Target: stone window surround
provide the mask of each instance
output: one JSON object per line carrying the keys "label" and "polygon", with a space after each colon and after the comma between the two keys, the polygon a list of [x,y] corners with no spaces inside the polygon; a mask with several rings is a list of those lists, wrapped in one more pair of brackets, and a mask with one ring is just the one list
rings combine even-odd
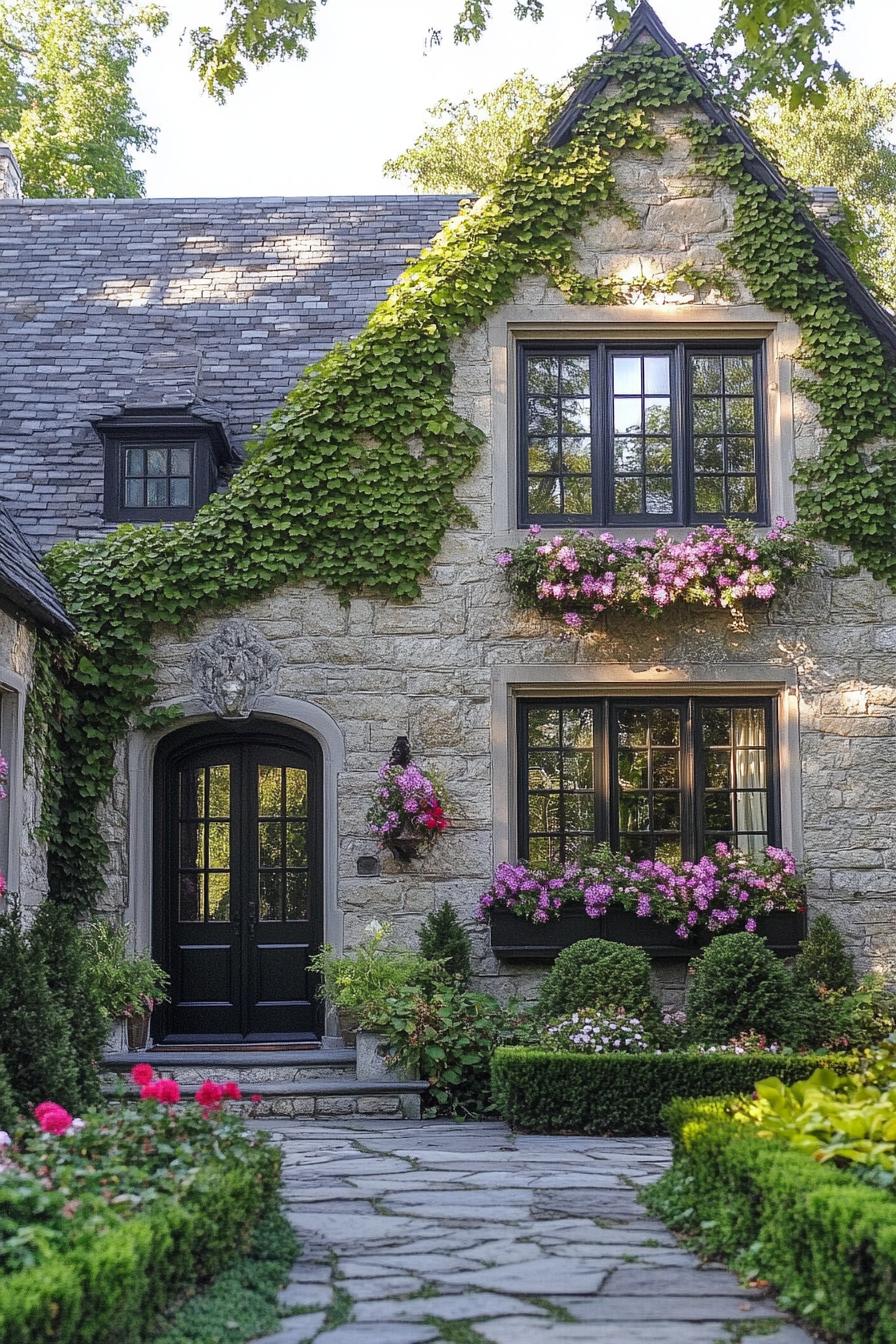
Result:
{"label": "stone window surround", "polygon": [[[791,476],[795,456],[792,395],[794,359],[800,340],[799,327],[758,304],[701,305],[641,304],[600,307],[550,304],[505,306],[492,317],[487,327],[491,396],[491,441],[494,473],[493,520],[496,547],[519,545],[528,532],[517,526],[518,472],[516,405],[517,354],[520,342],[535,340],[593,340],[615,338],[630,340],[756,340],[764,342],[768,380],[766,395],[769,518],[794,516],[794,497]],[[626,534],[642,536],[654,531],[653,527],[625,526]],[[669,528],[674,535],[683,535],[688,528]]]}
{"label": "stone window surround", "polygon": [[530,696],[549,697],[631,695],[641,694],[655,698],[665,695],[703,695],[707,696],[766,695],[775,701],[778,717],[778,766],[781,815],[781,844],[800,858],[803,851],[799,724],[799,695],[796,669],[770,664],[742,664],[662,666],[644,664],[627,667],[613,664],[591,666],[583,664],[541,666],[532,664],[494,666],[491,681],[491,721],[493,801],[493,855],[495,864],[518,857],[517,814],[517,706],[520,699]]}
{"label": "stone window surround", "polygon": [[[0,872],[5,873],[7,892],[18,893],[21,871],[20,839],[24,824],[25,767],[24,748],[25,729],[24,725],[27,685],[25,679],[5,665],[0,665],[0,748],[8,763],[7,797],[0,801]],[[4,903],[0,897],[0,909]]]}

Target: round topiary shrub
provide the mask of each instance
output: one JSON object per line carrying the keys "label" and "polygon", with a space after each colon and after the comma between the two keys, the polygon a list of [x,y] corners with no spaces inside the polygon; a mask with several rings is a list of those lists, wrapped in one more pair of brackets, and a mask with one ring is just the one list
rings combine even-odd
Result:
{"label": "round topiary shrub", "polygon": [[792,976],[784,964],[757,934],[742,932],[716,936],[692,965],[692,980],[687,1002],[688,1035],[698,1044],[722,1044],[746,1031],[762,1033],[769,1041],[792,1043],[794,986]]}
{"label": "round topiary shrub", "polygon": [[537,1013],[541,1020],[557,1019],[583,1008],[609,1008],[622,1009],[643,1019],[653,1018],[658,1012],[650,988],[650,959],[642,949],[597,939],[584,939],[561,951],[542,984],[537,1003]]}

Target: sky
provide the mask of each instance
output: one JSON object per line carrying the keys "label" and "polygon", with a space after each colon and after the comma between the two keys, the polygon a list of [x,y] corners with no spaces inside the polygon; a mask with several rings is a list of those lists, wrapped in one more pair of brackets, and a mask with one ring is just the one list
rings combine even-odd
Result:
{"label": "sky", "polygon": [[[329,0],[320,11],[317,36],[305,62],[284,62],[251,72],[247,82],[222,107],[206,95],[188,66],[183,32],[202,23],[216,27],[222,0],[170,0],[171,24],[135,69],[135,94],[149,124],[159,129],[156,153],[137,155],[149,196],[281,196],[392,193],[409,190],[407,184],[384,177],[381,164],[413,142],[425,122],[427,109],[439,98],[459,98],[487,90],[523,67],[545,80],[556,79],[594,51],[602,29],[590,13],[590,0],[545,0],[546,18],[538,24],[513,18],[513,0],[494,0],[493,18],[485,37],[475,46],[455,46],[449,37],[461,0]],[[896,0],[857,0],[833,46],[833,54],[851,74],[873,81],[894,78],[892,51],[896,42]],[[654,7],[673,35],[688,44],[708,39],[717,13],[719,0],[654,0]],[[442,44],[434,46],[426,40],[431,28],[442,28]]]}

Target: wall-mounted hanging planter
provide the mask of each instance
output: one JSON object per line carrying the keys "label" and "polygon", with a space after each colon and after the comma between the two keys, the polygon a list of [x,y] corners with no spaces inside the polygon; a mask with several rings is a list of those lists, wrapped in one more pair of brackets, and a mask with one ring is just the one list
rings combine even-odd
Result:
{"label": "wall-mounted hanging planter", "polygon": [[390,758],[379,767],[378,780],[367,818],[370,831],[382,848],[387,849],[401,864],[409,863],[431,847],[450,824],[443,807],[444,791],[440,782],[429,776],[412,760],[408,739],[404,736],[397,738]]}

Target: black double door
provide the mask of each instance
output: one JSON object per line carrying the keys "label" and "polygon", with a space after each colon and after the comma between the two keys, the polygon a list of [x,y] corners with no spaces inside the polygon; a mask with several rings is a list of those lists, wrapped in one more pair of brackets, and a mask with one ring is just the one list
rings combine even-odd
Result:
{"label": "black double door", "polygon": [[319,1009],[307,963],[322,941],[321,768],[319,749],[311,738],[273,728],[260,731],[241,726],[214,730],[205,725],[178,735],[160,754],[156,777],[156,836],[155,953],[171,975],[171,1003],[156,1011],[153,1021],[154,1038],[171,1043],[305,1040],[317,1036]]}

